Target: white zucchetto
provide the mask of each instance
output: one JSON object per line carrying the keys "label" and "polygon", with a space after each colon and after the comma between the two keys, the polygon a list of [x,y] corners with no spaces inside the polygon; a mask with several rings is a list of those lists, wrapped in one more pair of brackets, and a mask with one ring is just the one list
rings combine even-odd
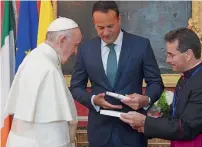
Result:
{"label": "white zucchetto", "polygon": [[78,24],[73,20],[68,18],[62,17],[58,17],[60,18],[55,19],[49,26],[47,30],[48,31],[59,31],[71,29],[79,27],[78,26]]}

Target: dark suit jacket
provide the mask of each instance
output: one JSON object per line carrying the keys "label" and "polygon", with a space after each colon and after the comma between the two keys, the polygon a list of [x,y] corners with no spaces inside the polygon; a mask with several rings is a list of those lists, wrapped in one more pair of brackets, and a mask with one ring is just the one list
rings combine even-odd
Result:
{"label": "dark suit jacket", "polygon": [[149,137],[156,137],[171,140],[188,140],[193,139],[197,135],[202,133],[202,79],[201,81],[202,74],[202,70],[201,70],[195,74],[192,78],[179,96],[179,100],[176,107],[176,113],[174,117],[170,116],[167,118],[162,118],[154,119],[156,118],[147,117],[145,123],[145,135]]}
{"label": "dark suit jacket", "polygon": [[[128,125],[122,122],[117,118],[101,115],[96,111],[91,103],[91,97],[100,93],[103,93],[107,91],[115,92],[121,94],[130,94],[135,93],[142,94],[142,89],[143,77],[147,84],[146,93],[151,99],[152,103],[158,100],[163,90],[163,85],[158,66],[152,49],[149,40],[141,37],[124,32],[123,35],[122,49],[121,50],[115,83],[114,87],[111,86],[109,81],[105,73],[102,62],[101,53],[101,39],[97,37],[85,43],[78,49],[78,53],[77,58],[75,69],[72,76],[70,89],[75,100],[76,100],[88,108],[89,108],[88,121],[88,138],[91,143],[95,145],[102,145],[106,144],[110,137],[112,128],[115,124],[119,130],[122,135],[122,141],[126,144],[136,145],[140,147],[145,146],[147,140],[140,134],[133,129]],[[121,104],[121,102],[111,97],[106,96],[105,99],[112,104]],[[86,91],[88,79],[90,80],[91,84],[92,91],[88,92]],[[121,111],[126,112],[133,110],[125,104]],[[143,109],[140,109],[139,112],[146,113]]]}

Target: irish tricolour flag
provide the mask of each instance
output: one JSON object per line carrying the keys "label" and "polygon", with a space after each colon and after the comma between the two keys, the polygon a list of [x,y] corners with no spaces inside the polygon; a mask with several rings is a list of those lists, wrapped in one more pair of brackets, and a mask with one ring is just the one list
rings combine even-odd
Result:
{"label": "irish tricolour flag", "polygon": [[12,1],[4,1],[4,13],[2,25],[1,33],[1,40],[0,59],[0,98],[1,104],[0,115],[1,123],[0,121],[1,133],[1,147],[5,147],[6,140],[10,129],[11,121],[11,116],[5,116],[4,113],[4,109],[5,103],[8,97],[8,93],[14,76],[15,51],[14,36],[15,21],[14,17]]}

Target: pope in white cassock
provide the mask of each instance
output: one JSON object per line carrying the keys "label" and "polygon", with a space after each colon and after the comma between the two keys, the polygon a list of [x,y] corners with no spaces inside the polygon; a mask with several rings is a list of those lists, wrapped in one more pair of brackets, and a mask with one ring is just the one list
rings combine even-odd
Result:
{"label": "pope in white cassock", "polygon": [[61,70],[61,64],[65,63],[74,52],[81,41],[82,36],[77,24],[71,19],[60,17],[51,23],[48,29],[45,42],[41,44],[28,55],[26,57],[20,66],[13,81],[5,109],[5,114],[14,114],[11,131],[10,131],[7,143],[7,147],[72,147],[75,140],[75,137],[77,125],[77,114],[74,102],[71,94],[67,86]]}

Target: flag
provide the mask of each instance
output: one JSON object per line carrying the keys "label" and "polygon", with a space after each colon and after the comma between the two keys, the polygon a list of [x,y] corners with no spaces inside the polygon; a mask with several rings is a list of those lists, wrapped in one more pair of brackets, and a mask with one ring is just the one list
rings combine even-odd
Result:
{"label": "flag", "polygon": [[1,125],[1,147],[5,147],[8,134],[10,130],[11,124],[12,119],[11,116],[5,116],[4,113],[4,108],[8,95],[12,81],[14,76],[15,56],[15,44],[14,40],[15,28],[15,21],[14,17],[12,1],[4,1],[4,12],[2,26],[1,42],[0,57],[0,91],[1,109],[0,113]]}
{"label": "flag", "polygon": [[54,19],[54,15],[53,8],[51,0],[47,0],[49,1],[41,1],[40,6],[39,22],[38,33],[37,43],[38,45],[43,42],[45,41],[47,29],[49,25]]}
{"label": "flag", "polygon": [[17,38],[16,47],[17,47],[16,52],[16,70],[15,70],[16,72],[19,66],[22,62],[25,56],[33,49],[37,46],[37,40],[38,22],[38,16],[37,5],[36,1],[20,1],[19,15],[18,26]]}

